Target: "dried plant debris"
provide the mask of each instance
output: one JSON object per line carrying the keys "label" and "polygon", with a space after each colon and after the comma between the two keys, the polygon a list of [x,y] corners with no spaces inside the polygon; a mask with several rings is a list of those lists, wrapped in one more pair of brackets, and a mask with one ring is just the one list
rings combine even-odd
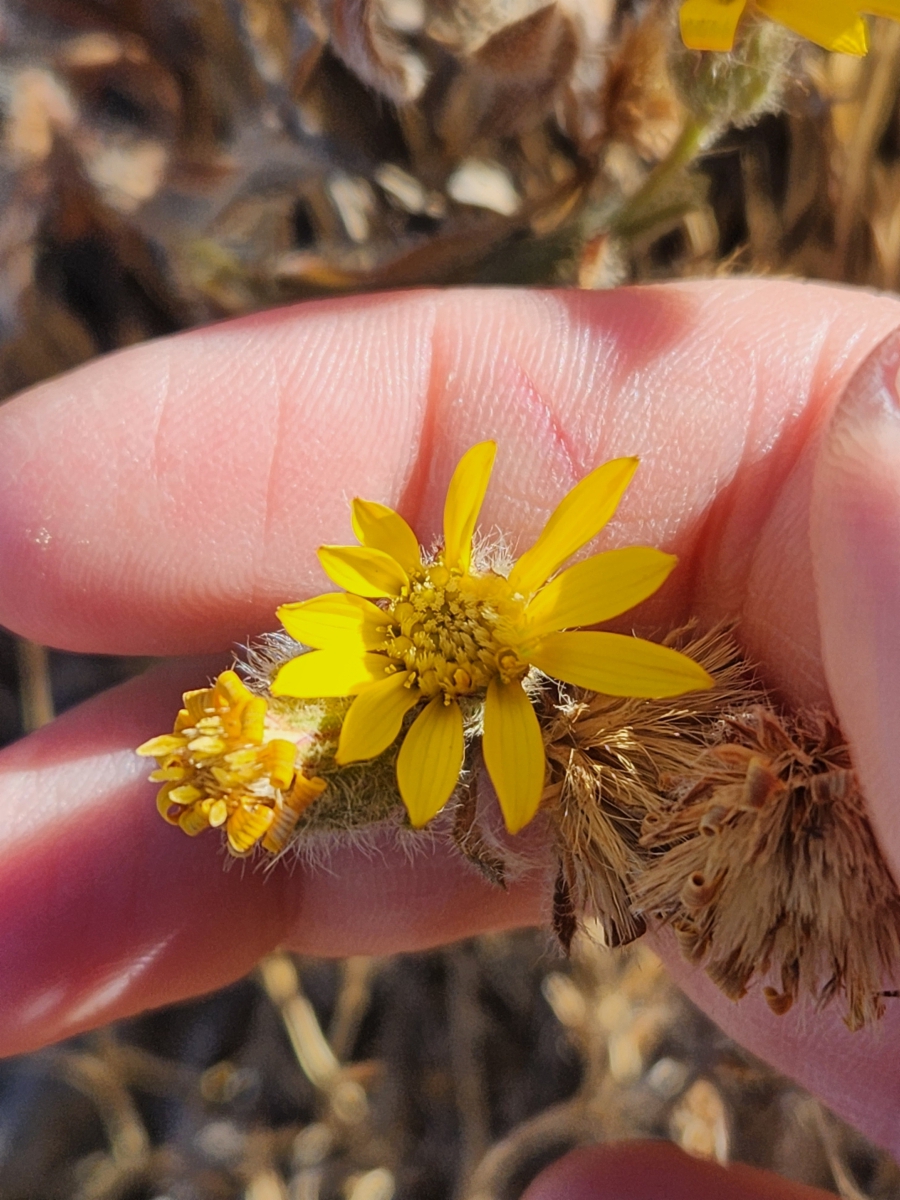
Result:
{"label": "dried plant debris", "polygon": [[560,888],[571,897],[556,904],[562,914],[561,941],[571,940],[571,909],[596,916],[611,946],[636,937],[647,919],[671,924],[685,957],[703,968],[727,995],[738,1000],[757,979],[773,978],[763,991],[773,1012],[786,1013],[800,993],[811,994],[821,1006],[837,999],[852,1030],[878,1019],[884,1009],[884,989],[900,963],[900,896],[873,834],[848,749],[833,718],[821,713],[786,715],[772,706],[727,636],[720,633],[689,642],[684,649],[717,676],[717,688],[682,702],[619,702],[597,697],[571,705],[548,735],[548,756],[557,766],[558,778],[547,793],[560,851]]}
{"label": "dried plant debris", "polygon": [[[886,23],[867,59],[830,58],[771,24],[750,25],[732,55],[702,56],[681,46],[672,7],[578,0],[448,3],[444,0],[253,0],[102,4],[80,0],[13,0],[4,12],[0,234],[0,393],[7,393],[109,348],[209,319],[306,296],[366,288],[462,281],[611,284],[623,281],[737,270],[776,271],[892,287],[900,281],[900,237],[897,232],[898,90],[895,85],[900,30]],[[60,228],[60,204],[71,192],[80,223]]]}
{"label": "dried plant debris", "polygon": [[822,1005],[839,996],[846,1009],[846,1023],[854,1030],[882,1015],[882,981],[896,971],[900,953],[900,896],[877,845],[845,743],[831,718],[819,714],[782,719],[761,707],[726,721],[726,741],[710,749],[703,763],[709,774],[679,779],[670,805],[644,819],[641,844],[662,856],[653,859],[636,892],[637,901],[672,924],[686,956],[703,964],[711,977],[731,998],[741,998],[752,979],[772,971],[779,985],[763,991],[774,1012],[787,1012],[800,992],[810,992]]}

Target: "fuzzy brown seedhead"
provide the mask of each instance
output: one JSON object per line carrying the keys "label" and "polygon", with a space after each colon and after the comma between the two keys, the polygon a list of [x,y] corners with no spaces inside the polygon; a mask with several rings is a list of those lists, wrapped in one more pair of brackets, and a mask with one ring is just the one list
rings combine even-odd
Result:
{"label": "fuzzy brown seedhead", "polygon": [[773,706],[727,636],[718,633],[682,646],[718,678],[715,690],[673,702],[622,701],[596,696],[566,706],[548,726],[548,755],[554,770],[544,798],[555,829],[560,863],[554,906],[558,935],[565,946],[574,934],[573,912],[597,917],[611,946],[634,939],[649,918],[672,926],[686,959],[702,967],[730,998],[739,999],[756,978],[774,979],[763,991],[772,1011],[784,1014],[802,992],[824,1005],[840,997],[851,1030],[878,1019],[884,1008],[884,983],[900,961],[900,895],[875,841],[848,749],[833,718],[821,713],[782,714]]}

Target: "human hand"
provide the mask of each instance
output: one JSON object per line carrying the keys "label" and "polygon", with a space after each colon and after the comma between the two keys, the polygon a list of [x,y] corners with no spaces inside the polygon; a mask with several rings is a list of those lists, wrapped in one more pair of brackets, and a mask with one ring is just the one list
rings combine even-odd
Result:
{"label": "human hand", "polygon": [[[275,605],[324,590],[314,547],[350,539],[347,499],[356,493],[397,505],[427,543],[438,529],[445,482],[463,450],[485,436],[499,441],[498,461],[482,518],[529,543],[562,493],[596,463],[619,454],[638,454],[643,463],[603,544],[649,543],[678,553],[682,563],[663,589],[633,614],[637,633],[669,628],[694,614],[704,622],[738,616],[741,643],[790,703],[833,702],[851,739],[885,853],[900,868],[891,748],[900,696],[900,640],[891,620],[900,586],[898,415],[880,406],[863,371],[832,421],[834,404],[867,354],[900,323],[900,305],[885,298],[798,284],[718,282],[599,293],[447,292],[350,299],[264,314],[113,355],[34,390],[0,411],[0,622],[33,639],[69,649],[157,655],[220,653],[220,658],[167,665],[83,706],[0,755],[0,809],[2,813],[0,1051],[12,1053],[233,980],[277,943],[315,954],[387,953],[543,919],[545,881],[528,878],[502,894],[476,878],[457,858],[336,855],[330,871],[223,872],[215,839],[187,840],[160,822],[134,746],[168,726],[183,689],[203,683],[231,644],[273,626]],[[881,1029],[850,1035],[836,1013],[773,1015],[757,995],[734,1005],[679,961],[664,937],[658,945],[685,987],[732,1035],[811,1088],[875,1139],[897,1149],[900,1074],[883,1055],[900,1019],[890,1008]],[[893,378],[900,363],[900,339],[885,345]]]}

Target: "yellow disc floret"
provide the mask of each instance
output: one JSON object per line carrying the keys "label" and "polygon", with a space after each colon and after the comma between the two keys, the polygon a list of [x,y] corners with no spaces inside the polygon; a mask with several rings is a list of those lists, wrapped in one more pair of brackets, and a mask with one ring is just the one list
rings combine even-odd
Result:
{"label": "yellow disc floret", "polygon": [[385,634],[383,649],[396,669],[410,671],[407,686],[416,686],[422,696],[429,699],[440,694],[449,699],[482,691],[496,675],[508,682],[520,679],[528,672],[528,664],[519,659],[510,643],[523,620],[524,602],[512,592],[505,579],[495,574],[476,577],[458,569],[450,570],[440,561],[412,574],[409,583],[397,598],[388,600],[385,606]]}

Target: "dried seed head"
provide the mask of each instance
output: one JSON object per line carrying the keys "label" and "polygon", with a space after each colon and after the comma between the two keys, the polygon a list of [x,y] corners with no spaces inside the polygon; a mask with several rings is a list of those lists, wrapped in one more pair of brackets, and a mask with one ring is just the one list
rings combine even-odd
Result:
{"label": "dried seed head", "polygon": [[762,992],[774,1013],[785,1013],[803,993],[821,1005],[841,1000],[851,1030],[876,1020],[884,1010],[883,984],[900,963],[900,896],[872,832],[849,754],[834,720],[821,714],[782,715],[774,708],[727,636],[719,632],[684,647],[717,677],[717,689],[671,702],[615,701],[596,696],[573,702],[547,721],[548,758],[554,769],[543,801],[552,818],[577,916],[594,915],[606,930],[626,930],[644,915],[670,924],[685,959],[703,968],[725,993],[736,1000],[767,974],[777,981]]}

